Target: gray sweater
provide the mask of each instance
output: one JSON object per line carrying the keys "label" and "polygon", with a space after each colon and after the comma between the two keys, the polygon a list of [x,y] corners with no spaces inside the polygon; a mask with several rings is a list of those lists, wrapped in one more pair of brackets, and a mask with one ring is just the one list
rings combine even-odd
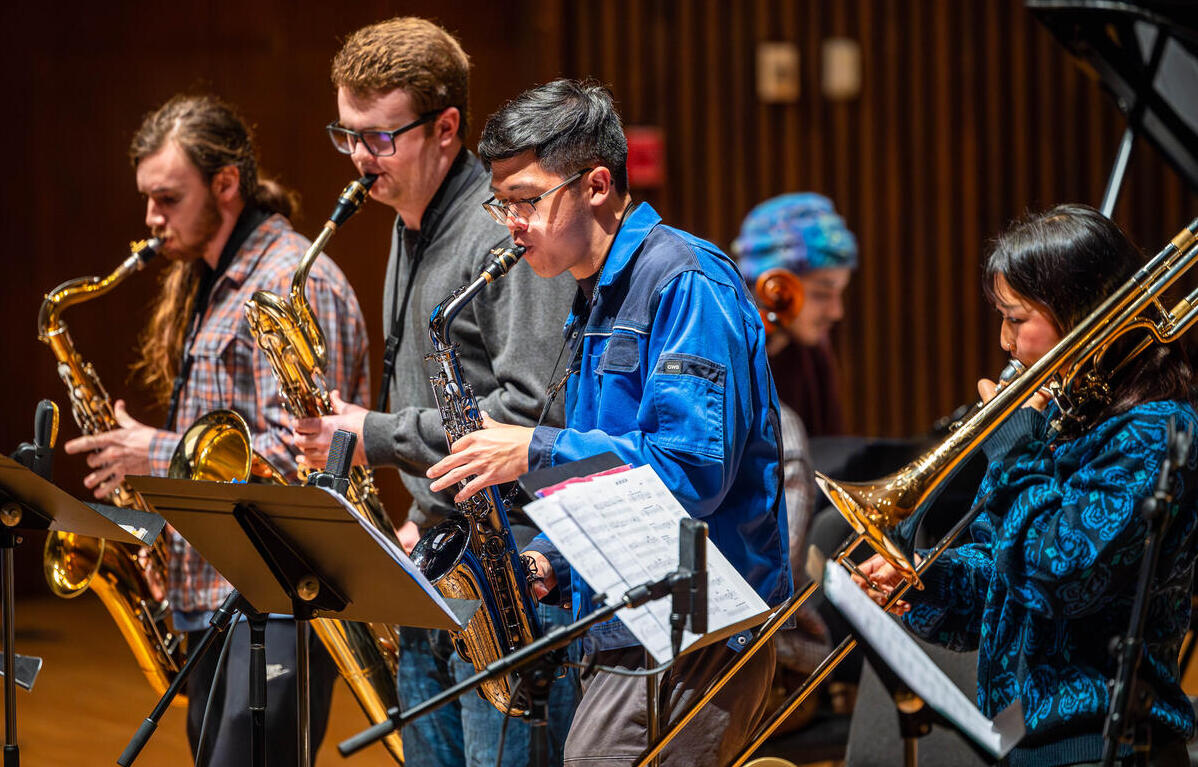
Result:
{"label": "gray sweater", "polygon": [[[419,234],[431,235],[413,272],[413,252],[418,234],[407,230],[397,217],[387,268],[383,309],[384,333],[388,333],[401,309],[410,274],[414,278],[390,392],[390,414],[368,413],[363,430],[365,452],[371,466],[395,466],[414,501],[408,517],[423,529],[442,520],[453,508],[451,492],[431,493],[425,470],[448,453],[445,434],[428,377],[424,355],[431,351],[427,323],[432,310],[452,292],[473,280],[490,260],[489,249],[511,244],[507,229],[493,221],[479,205],[490,196],[490,176],[475,155],[463,150],[429,209],[441,209],[439,218],[426,212]],[[577,286],[567,273],[549,281],[536,276],[527,264],[518,263],[508,276],[486,287],[463,309],[451,326],[450,338],[459,344],[458,353],[465,382],[471,385],[481,409],[499,422],[534,425],[540,415],[563,341],[562,328]],[[564,411],[559,398],[545,423],[561,425]],[[559,378],[569,360],[563,357]]]}

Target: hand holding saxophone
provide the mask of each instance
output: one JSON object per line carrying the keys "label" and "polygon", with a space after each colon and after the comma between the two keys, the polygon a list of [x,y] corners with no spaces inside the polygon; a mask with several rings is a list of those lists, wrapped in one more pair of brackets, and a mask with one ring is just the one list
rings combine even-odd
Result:
{"label": "hand holding saxophone", "polygon": [[332,390],[329,395],[333,414],[324,416],[293,419],[293,436],[296,449],[301,450],[300,462],[310,468],[319,469],[324,468],[334,433],[339,429],[349,431],[358,436],[353,461],[355,465],[364,465],[366,461],[364,449],[363,430],[364,422],[368,409],[343,401],[338,390]]}
{"label": "hand holding saxophone", "polygon": [[454,442],[449,455],[428,469],[426,475],[433,480],[429,488],[437,492],[464,481],[455,496],[455,503],[461,503],[489,486],[512,481],[528,470],[528,451],[534,428],[498,423],[483,413],[483,429],[468,433]]}
{"label": "hand holding saxophone", "polygon": [[127,475],[144,475],[150,473],[150,445],[159,430],[138,421],[128,414],[123,400],[117,400],[114,405],[114,412],[117,428],[91,435],[76,438],[67,442],[64,447],[67,454],[89,453],[86,463],[95,470],[84,478],[83,482],[86,487],[93,490],[96,499],[103,499],[110,495],[124,480]]}

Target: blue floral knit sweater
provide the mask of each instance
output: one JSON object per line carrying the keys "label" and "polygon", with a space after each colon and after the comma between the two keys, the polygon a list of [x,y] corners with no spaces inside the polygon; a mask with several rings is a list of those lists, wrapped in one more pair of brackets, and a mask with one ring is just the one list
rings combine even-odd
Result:
{"label": "blue floral knit sweater", "polygon": [[[1198,430],[1198,415],[1190,405],[1166,401],[1143,404],[1101,423],[1074,441],[1053,440],[1046,415],[1025,407],[1006,421],[983,446],[990,464],[977,496],[984,508],[971,527],[973,543],[947,551],[927,573],[924,592],[908,591],[913,608],[904,621],[919,636],[958,650],[978,649],[977,703],[982,712],[991,718],[1018,698],[1022,703],[1028,734],[1009,758],[1011,764],[1054,765],[1102,759],[1102,724],[1109,702],[1107,680],[1115,677],[1117,664],[1108,649],[1111,638],[1127,630],[1147,527],[1139,512],[1139,502],[1153,493],[1165,454],[1165,439],[1169,421]],[[1149,608],[1140,676],[1154,685],[1157,697],[1150,712],[1156,729],[1189,738],[1195,727],[1194,712],[1179,686],[1178,648],[1189,625],[1191,582],[1198,539],[1195,478],[1198,449],[1192,449],[1170,513]]]}

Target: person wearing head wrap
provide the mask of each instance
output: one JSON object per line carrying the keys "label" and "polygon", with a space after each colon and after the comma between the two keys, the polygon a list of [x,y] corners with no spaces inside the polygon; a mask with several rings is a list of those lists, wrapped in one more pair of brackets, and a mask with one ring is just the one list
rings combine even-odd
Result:
{"label": "person wearing head wrap", "polygon": [[[838,392],[835,361],[830,344],[830,330],[843,316],[842,296],[857,265],[857,241],[827,198],[813,193],[792,193],[770,199],[751,209],[731,249],[749,286],[756,286],[761,275],[777,269],[797,277],[801,285],[801,307],[793,317],[778,311],[779,320],[769,338],[770,361],[781,401],[796,410],[811,437],[842,433],[842,408]],[[758,300],[766,307],[769,302],[758,287]]]}
{"label": "person wearing head wrap", "polygon": [[[844,316],[841,297],[857,264],[857,243],[827,197],[811,193],[793,193],[766,200],[749,212],[731,249],[749,286],[753,288],[769,331],[767,346],[781,405],[781,430],[790,558],[796,589],[806,585],[807,538],[817,494],[806,435],[839,434],[842,414],[829,336],[832,326]],[[828,628],[814,608],[806,606],[795,615],[796,626],[777,635],[778,680],[782,680],[779,698],[812,671],[832,647]],[[801,711],[783,725],[783,732],[802,727],[810,716]]]}

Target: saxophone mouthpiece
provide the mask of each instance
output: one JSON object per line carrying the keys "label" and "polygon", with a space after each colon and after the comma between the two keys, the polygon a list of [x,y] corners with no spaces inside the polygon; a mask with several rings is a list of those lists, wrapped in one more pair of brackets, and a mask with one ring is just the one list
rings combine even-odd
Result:
{"label": "saxophone mouthpiece", "polygon": [[515,246],[511,248],[502,247],[491,250],[490,254],[494,257],[492,261],[483,271],[481,275],[489,284],[495,280],[505,276],[524,254],[526,249],[522,246]]}
{"label": "saxophone mouthpiece", "polygon": [[139,259],[142,266],[154,258],[163,244],[163,239],[158,237],[153,237],[149,239],[137,242],[132,244],[132,255]]}
{"label": "saxophone mouthpiece", "polygon": [[349,183],[340,194],[335,208],[328,221],[335,227],[339,227],[360,209],[366,200],[370,189],[377,178],[377,174],[365,174],[364,176]]}

